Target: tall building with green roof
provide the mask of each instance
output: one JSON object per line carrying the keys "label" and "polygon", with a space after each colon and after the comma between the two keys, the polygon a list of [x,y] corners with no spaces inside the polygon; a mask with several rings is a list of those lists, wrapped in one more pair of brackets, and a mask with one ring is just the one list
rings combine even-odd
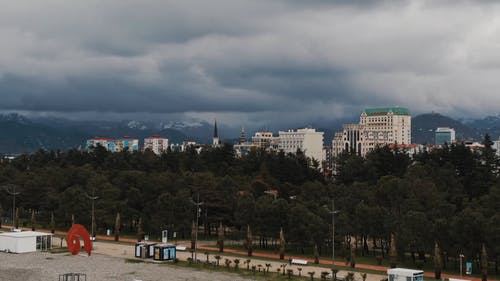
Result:
{"label": "tall building with green roof", "polygon": [[378,146],[391,145],[396,143],[402,145],[406,145],[411,144],[411,116],[408,108],[400,107],[382,107],[378,108],[368,108],[363,111],[360,116],[360,120],[359,124],[345,124],[342,132],[336,133],[332,145],[333,154],[337,155],[343,151],[354,153],[364,156]]}

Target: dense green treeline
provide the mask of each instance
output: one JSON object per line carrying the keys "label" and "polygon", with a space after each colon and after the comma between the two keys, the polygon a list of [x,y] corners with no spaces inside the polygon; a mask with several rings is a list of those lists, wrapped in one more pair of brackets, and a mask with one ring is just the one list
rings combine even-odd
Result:
{"label": "dense green treeline", "polygon": [[[200,214],[200,229],[207,235],[216,236],[216,229],[221,221],[234,236],[243,239],[249,224],[258,247],[277,248],[280,228],[283,228],[289,249],[309,255],[314,244],[323,255],[331,248],[331,205],[334,198],[337,211],[335,226],[336,255],[356,260],[352,253],[388,257],[393,247],[399,259],[411,257],[416,264],[435,252],[437,244],[443,257],[443,268],[449,260],[463,253],[468,260],[479,261],[484,243],[493,270],[497,270],[500,251],[500,183],[498,176],[498,161],[487,138],[486,147],[479,151],[472,151],[462,145],[454,145],[410,156],[402,151],[392,151],[387,147],[378,148],[365,158],[346,154],[335,160],[335,179],[326,179],[301,152],[291,155],[253,151],[242,158],[235,158],[231,145],[202,150],[200,154],[193,148],[183,152],[169,152],[158,157],[149,151],[110,153],[99,146],[90,152],[74,150],[63,152],[39,152],[4,161],[0,164],[0,185],[10,190],[20,191],[16,203],[21,221],[29,227],[33,210],[39,225],[49,227],[52,212],[59,228],[64,229],[70,227],[73,215],[76,222],[91,226],[91,202],[88,198],[94,191],[96,221],[98,234],[114,228],[116,214],[120,212],[122,233],[136,233],[140,218],[145,233],[157,235],[165,228],[178,233],[178,238],[189,238],[196,211],[192,202],[198,193],[203,203]],[[12,218],[12,197],[0,190],[1,217]],[[277,191],[277,196],[268,193],[269,189]]]}

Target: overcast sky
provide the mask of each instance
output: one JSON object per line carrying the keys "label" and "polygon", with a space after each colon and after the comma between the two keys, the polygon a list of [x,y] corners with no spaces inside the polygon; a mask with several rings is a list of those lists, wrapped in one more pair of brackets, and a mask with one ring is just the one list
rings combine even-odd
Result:
{"label": "overcast sky", "polygon": [[424,0],[420,1],[316,0],[209,0],[148,1],[110,0],[69,1],[65,0],[4,1],[0,10],[0,110],[85,118],[108,117],[197,118],[210,120],[216,117],[222,122],[247,125],[304,123],[357,115],[367,106],[407,106],[414,114],[435,111],[457,117],[475,117],[500,113],[500,4],[495,1]]}

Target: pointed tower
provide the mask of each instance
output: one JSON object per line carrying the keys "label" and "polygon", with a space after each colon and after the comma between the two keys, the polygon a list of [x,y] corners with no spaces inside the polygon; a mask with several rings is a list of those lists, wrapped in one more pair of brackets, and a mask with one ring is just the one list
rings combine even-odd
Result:
{"label": "pointed tower", "polygon": [[244,127],[242,127],[241,131],[240,140],[240,144],[245,144],[246,142],[246,135]]}
{"label": "pointed tower", "polygon": [[213,142],[213,146],[219,146],[220,144],[220,140],[219,140],[217,124],[216,120],[215,119],[214,131]]}

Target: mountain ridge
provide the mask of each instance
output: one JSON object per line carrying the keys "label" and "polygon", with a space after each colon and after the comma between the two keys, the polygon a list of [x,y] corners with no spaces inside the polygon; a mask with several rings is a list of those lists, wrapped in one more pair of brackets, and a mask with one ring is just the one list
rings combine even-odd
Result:
{"label": "mountain ridge", "polygon": [[[205,121],[142,121],[132,120],[110,121],[78,121],[53,117],[43,117],[31,118],[15,113],[9,114],[0,114],[0,154],[15,154],[32,152],[39,149],[52,150],[64,150],[74,148],[82,148],[85,144],[85,140],[94,137],[103,137],[118,138],[126,135],[135,137],[142,141],[146,137],[157,135],[167,137],[171,143],[179,143],[187,140],[210,144],[213,132],[213,125]],[[412,137],[413,143],[434,144],[434,130],[439,127],[450,127],[456,130],[457,140],[482,140],[485,134],[489,132],[491,139],[496,140],[500,135],[500,115],[464,121],[458,120],[436,113],[423,113],[412,118]],[[324,145],[330,145],[334,132],[341,129],[341,124],[344,120],[325,121],[320,124],[315,124],[317,129],[324,132]],[[234,141],[239,139],[238,129],[227,126],[219,126],[219,133],[225,141]],[[247,130],[247,139],[251,139],[251,130]]]}

